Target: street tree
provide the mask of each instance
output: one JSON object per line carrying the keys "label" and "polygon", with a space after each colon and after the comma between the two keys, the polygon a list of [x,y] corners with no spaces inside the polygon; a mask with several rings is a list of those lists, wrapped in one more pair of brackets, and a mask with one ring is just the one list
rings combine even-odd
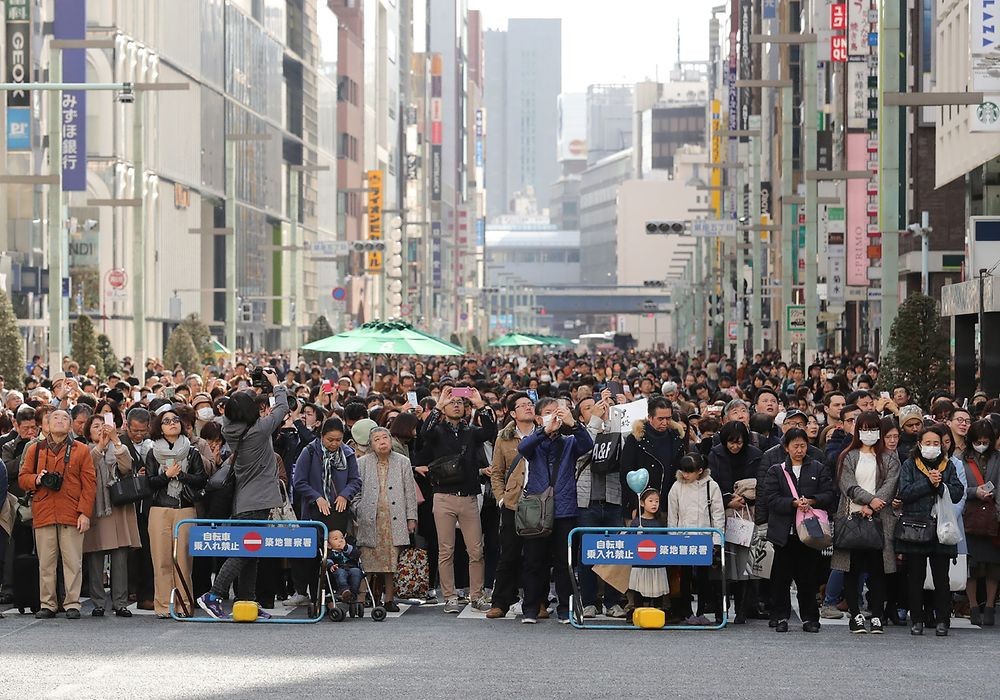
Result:
{"label": "street tree", "polygon": [[90,364],[95,366],[98,375],[103,376],[105,372],[98,347],[94,324],[86,314],[80,314],[73,326],[72,335],[72,342],[73,348],[72,357],[79,364],[81,373],[85,373]]}
{"label": "street tree", "polygon": [[[308,333],[308,342],[312,342],[326,338],[334,335],[333,329],[324,315],[319,315],[311,326]],[[310,362],[323,360],[322,353],[314,351],[305,351],[301,353],[303,359]]]}
{"label": "street tree", "polygon": [[103,366],[103,375],[106,375],[120,371],[119,361],[116,355],[111,342],[108,336],[102,333],[97,336],[97,352]]}
{"label": "street tree", "polygon": [[189,333],[182,325],[178,325],[170,334],[164,353],[164,366],[171,368],[179,365],[189,372],[198,372],[201,368],[200,355]]}
{"label": "street tree", "polygon": [[947,389],[950,379],[950,359],[949,338],[943,327],[935,300],[928,296],[919,293],[910,295],[899,307],[897,317],[892,325],[887,351],[881,362],[877,384],[880,390],[890,391],[897,386],[909,387],[914,404],[927,408],[930,394],[939,389]]}
{"label": "street tree", "polygon": [[21,388],[25,370],[24,340],[16,324],[16,317],[9,297],[4,290],[0,288],[0,373],[5,378],[6,388]]}
{"label": "street tree", "polygon": [[195,346],[200,358],[203,363],[210,363],[214,357],[211,332],[209,328],[200,318],[197,313],[192,313],[179,323],[187,332]]}

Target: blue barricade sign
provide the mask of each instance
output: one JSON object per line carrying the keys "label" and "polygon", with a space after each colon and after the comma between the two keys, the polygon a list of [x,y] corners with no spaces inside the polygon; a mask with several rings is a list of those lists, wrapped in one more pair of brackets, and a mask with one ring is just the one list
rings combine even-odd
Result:
{"label": "blue barricade sign", "polygon": [[713,539],[711,534],[624,534],[618,535],[582,534],[581,563],[590,565],[599,564],[623,564],[639,566],[665,566],[669,565],[706,566],[713,564]]}
{"label": "blue barricade sign", "polygon": [[309,527],[299,528],[260,526],[239,526],[221,525],[216,527],[204,526],[190,526],[188,552],[193,556],[284,558],[312,558],[318,555],[319,536],[316,529]]}

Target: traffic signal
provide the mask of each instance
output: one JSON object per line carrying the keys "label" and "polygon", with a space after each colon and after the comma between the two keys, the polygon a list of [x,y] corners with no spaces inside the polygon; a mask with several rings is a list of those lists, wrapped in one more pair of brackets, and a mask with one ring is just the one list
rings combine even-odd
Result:
{"label": "traffic signal", "polygon": [[243,302],[240,307],[240,317],[242,322],[247,323],[251,322],[253,319],[253,307],[252,303],[248,302]]}
{"label": "traffic signal", "polygon": [[686,221],[648,221],[646,224],[646,234],[684,234],[687,228]]}
{"label": "traffic signal", "polygon": [[643,287],[663,287],[667,284],[662,280],[643,280]]}
{"label": "traffic signal", "polygon": [[379,240],[367,240],[363,241],[351,241],[351,251],[369,253],[378,251],[379,252],[384,251],[386,247],[385,241]]}

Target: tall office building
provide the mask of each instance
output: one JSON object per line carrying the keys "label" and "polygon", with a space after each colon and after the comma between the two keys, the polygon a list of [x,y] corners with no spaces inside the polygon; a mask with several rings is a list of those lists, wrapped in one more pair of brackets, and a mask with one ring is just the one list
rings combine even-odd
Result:
{"label": "tall office building", "polygon": [[541,209],[548,207],[552,184],[559,178],[556,140],[558,125],[557,98],[561,90],[561,19],[510,19],[506,31],[494,30],[485,33],[486,72],[485,95],[488,122],[486,146],[487,217],[493,218],[507,213],[514,195],[532,190]]}

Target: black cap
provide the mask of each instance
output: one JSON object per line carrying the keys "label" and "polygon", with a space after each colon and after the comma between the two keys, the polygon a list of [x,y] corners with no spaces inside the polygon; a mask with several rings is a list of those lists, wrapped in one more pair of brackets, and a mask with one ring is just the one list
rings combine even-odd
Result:
{"label": "black cap", "polygon": [[798,409],[793,409],[785,413],[783,420],[783,424],[792,418],[801,418],[804,423],[808,424],[808,418],[806,414],[802,411]]}

